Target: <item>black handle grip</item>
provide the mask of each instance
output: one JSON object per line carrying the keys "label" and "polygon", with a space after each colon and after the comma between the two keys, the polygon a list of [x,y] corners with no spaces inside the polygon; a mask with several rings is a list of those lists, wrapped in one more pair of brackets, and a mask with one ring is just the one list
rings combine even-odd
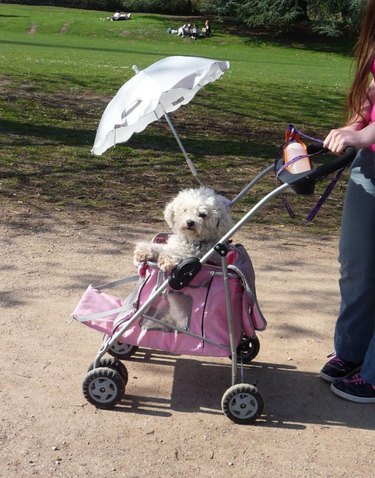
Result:
{"label": "black handle grip", "polygon": [[333,172],[343,168],[352,162],[355,157],[357,153],[356,149],[352,146],[348,146],[344,151],[343,155],[339,156],[332,160],[328,161],[320,166],[316,167],[305,173],[301,173],[297,174],[295,178],[287,182],[290,184],[296,185],[303,182],[309,181],[313,181],[317,179],[325,176]]}
{"label": "black handle grip", "polygon": [[330,160],[318,167],[313,169],[316,178],[320,178],[333,172],[343,168],[350,164],[354,159],[358,151],[352,146],[348,146],[345,150],[343,155],[339,156],[334,159]]}
{"label": "black handle grip", "polygon": [[309,144],[311,145],[307,145],[307,150],[309,155],[313,155],[317,154],[318,155],[325,154],[330,152],[329,149],[325,148],[323,148],[322,144]]}

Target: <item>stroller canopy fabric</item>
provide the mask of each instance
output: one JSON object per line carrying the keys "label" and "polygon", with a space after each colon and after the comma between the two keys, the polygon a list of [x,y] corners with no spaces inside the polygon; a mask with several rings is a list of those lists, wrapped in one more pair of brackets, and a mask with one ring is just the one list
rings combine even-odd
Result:
{"label": "stroller canopy fabric", "polygon": [[172,56],[163,59],[140,71],[123,85],[107,106],[103,114],[98,127],[94,144],[91,152],[96,155],[101,155],[108,149],[118,143],[123,143],[129,140],[133,133],[138,133],[142,131],[152,122],[188,103],[203,86],[220,78],[229,67],[229,62],[196,57]]}

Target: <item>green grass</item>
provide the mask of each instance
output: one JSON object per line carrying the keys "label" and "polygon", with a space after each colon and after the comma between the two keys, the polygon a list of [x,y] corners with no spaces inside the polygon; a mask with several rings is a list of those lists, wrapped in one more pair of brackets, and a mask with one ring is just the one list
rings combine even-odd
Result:
{"label": "green grass", "polygon": [[[230,61],[231,67],[220,80],[202,89],[193,101],[173,114],[173,119],[187,149],[205,183],[232,197],[260,170],[273,160],[287,124],[293,123],[310,135],[321,137],[343,121],[342,104],[350,79],[352,61],[349,48],[341,43],[324,42],[300,34],[291,39],[271,40],[261,35],[254,36],[244,35],[232,25],[212,22],[214,35],[210,38],[198,40],[182,39],[167,33],[167,27],[178,28],[186,19],[134,13],[132,21],[112,22],[101,20],[111,13],[79,10],[0,4],[0,201],[8,205],[26,204],[45,210],[50,208],[90,210],[139,217],[160,218],[164,202],[178,189],[195,184],[171,133],[163,121],[151,124],[142,134],[133,136],[127,144],[109,150],[101,157],[93,157],[90,153],[98,123],[105,106],[121,85],[133,75],[132,64],[142,69],[168,55],[202,56]],[[314,224],[317,230],[336,230],[345,182],[341,183]],[[275,198],[254,220],[261,223],[291,223],[279,200]],[[274,186],[274,180],[270,177],[237,206],[239,216]],[[288,195],[298,214],[298,224],[317,199]],[[317,188],[317,197],[324,185]],[[190,19],[201,24],[202,19]]]}

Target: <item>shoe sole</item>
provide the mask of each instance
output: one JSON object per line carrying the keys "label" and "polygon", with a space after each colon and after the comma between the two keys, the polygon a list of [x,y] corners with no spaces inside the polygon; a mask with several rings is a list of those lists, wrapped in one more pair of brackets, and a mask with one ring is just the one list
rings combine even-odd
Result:
{"label": "shoe sole", "polygon": [[332,383],[330,388],[333,393],[342,398],[348,400],[352,402],[365,404],[370,403],[375,403],[375,397],[369,398],[370,397],[365,397],[355,396],[342,391],[338,389]]}
{"label": "shoe sole", "polygon": [[344,379],[349,377],[360,370],[361,369],[361,365],[360,365],[349,372],[347,375],[340,377],[333,377],[324,373],[321,371],[320,370],[319,376],[324,380],[330,383],[331,383],[336,380],[339,380]]}

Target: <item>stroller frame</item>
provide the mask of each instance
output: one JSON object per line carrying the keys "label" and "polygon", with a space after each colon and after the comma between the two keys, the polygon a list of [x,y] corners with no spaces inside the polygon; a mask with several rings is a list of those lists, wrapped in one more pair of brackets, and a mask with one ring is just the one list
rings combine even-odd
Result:
{"label": "stroller frame", "polygon": [[[258,354],[257,338],[246,337],[245,351],[248,355],[242,353],[242,344],[235,343],[234,321],[229,283],[230,271],[228,266],[227,255],[231,237],[265,204],[288,188],[299,188],[348,165],[354,158],[356,151],[350,146],[342,156],[329,161],[304,173],[292,174],[285,169],[279,178],[282,183],[263,198],[254,206],[200,259],[194,258],[175,268],[170,277],[164,280],[143,304],[138,309],[131,318],[121,324],[121,318],[127,315],[117,308],[118,315],[116,319],[120,324],[117,330],[103,341],[98,353],[83,383],[83,392],[86,399],[98,408],[111,408],[119,402],[123,396],[128,378],[127,370],[123,363],[118,360],[115,353],[111,352],[111,348],[122,336],[145,312],[153,301],[158,297],[170,286],[174,289],[181,289],[190,283],[200,270],[201,266],[206,263],[213,254],[218,254],[220,258],[223,277],[227,320],[229,335],[231,364],[231,387],[227,389],[222,398],[221,405],[224,414],[235,423],[244,424],[252,423],[262,414],[264,402],[256,386],[243,383],[243,364],[251,361]],[[278,168],[277,162],[269,166],[262,171],[229,203],[231,207],[242,197],[269,172]],[[164,327],[195,337],[219,347],[228,348],[207,338],[169,324],[162,323]],[[133,281],[136,279],[132,277],[94,288],[100,290]],[[83,317],[72,316],[80,322],[110,314],[114,310],[103,313],[93,314]],[[238,361],[240,365],[241,382],[237,382]],[[107,352],[115,358],[109,359],[102,358]],[[152,322],[161,323],[157,318],[147,317]],[[250,350],[253,344],[256,350]]]}

